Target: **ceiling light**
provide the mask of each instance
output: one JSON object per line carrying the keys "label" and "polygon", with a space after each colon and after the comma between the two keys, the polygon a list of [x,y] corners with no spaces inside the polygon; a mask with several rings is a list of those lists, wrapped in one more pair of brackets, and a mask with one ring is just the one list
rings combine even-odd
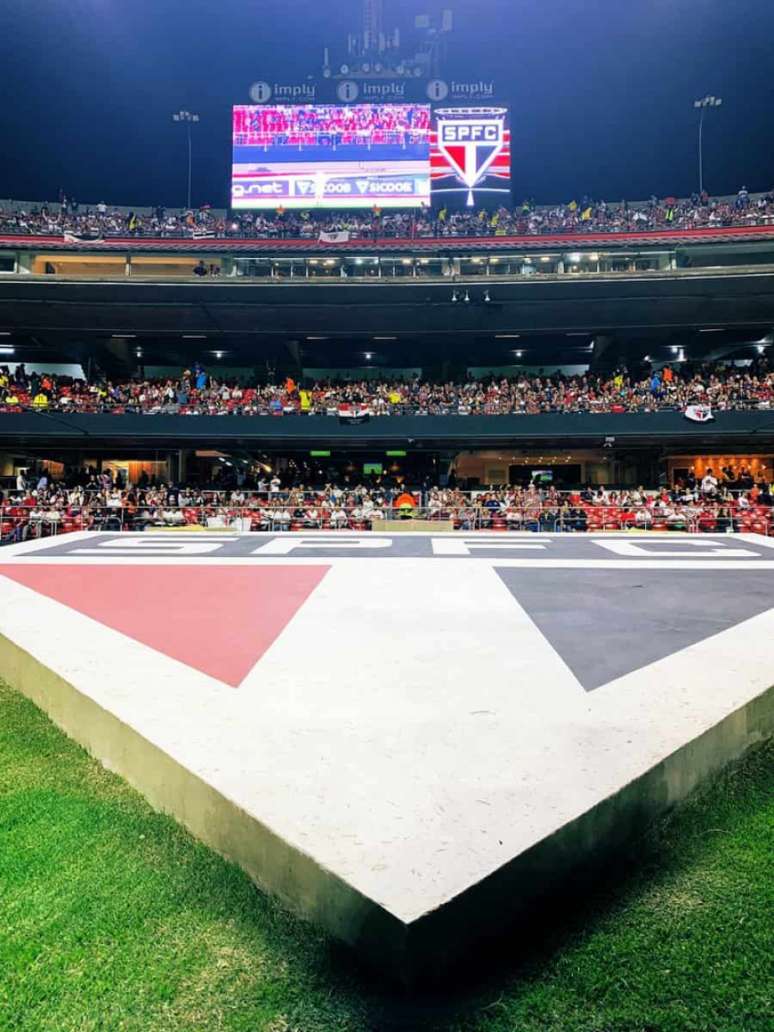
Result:
{"label": "ceiling light", "polygon": [[397,339],[395,336],[374,336],[372,340],[379,341],[393,341]]}
{"label": "ceiling light", "polygon": [[10,336],[12,332],[8,331],[0,331],[0,336]]}
{"label": "ceiling light", "polygon": [[514,334],[496,334],[494,339],[518,339],[520,336],[520,334]]}
{"label": "ceiling light", "polygon": [[724,332],[724,328],[704,328],[699,330],[700,333],[705,333]]}
{"label": "ceiling light", "polygon": [[8,345],[0,345],[0,354],[5,355],[11,355],[15,353],[15,347]]}
{"label": "ceiling light", "polygon": [[111,337],[113,339],[135,339],[137,335],[135,334],[112,334]]}
{"label": "ceiling light", "polygon": [[181,339],[206,339],[206,335],[194,334],[183,334]]}

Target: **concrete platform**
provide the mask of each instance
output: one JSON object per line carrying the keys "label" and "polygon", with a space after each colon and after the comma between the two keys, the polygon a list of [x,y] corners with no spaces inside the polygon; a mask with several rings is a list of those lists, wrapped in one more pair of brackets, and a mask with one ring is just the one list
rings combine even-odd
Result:
{"label": "concrete platform", "polygon": [[32,698],[64,730],[202,839],[241,865],[256,882],[352,946],[381,970],[406,983],[435,974],[535,901],[577,864],[615,848],[714,772],[771,733],[774,717],[774,540],[753,535],[347,534],[75,534],[0,550],[0,676]]}

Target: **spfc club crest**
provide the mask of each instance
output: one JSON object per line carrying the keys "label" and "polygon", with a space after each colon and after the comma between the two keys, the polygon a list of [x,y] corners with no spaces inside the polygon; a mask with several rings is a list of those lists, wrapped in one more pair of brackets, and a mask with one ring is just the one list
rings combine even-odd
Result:
{"label": "spfc club crest", "polygon": [[[507,108],[450,108],[437,110],[437,150],[451,171],[468,189],[468,205],[473,206],[473,189],[493,172],[503,173],[501,167],[504,158],[509,166],[509,134],[505,124]],[[504,172],[509,176],[509,168]]]}

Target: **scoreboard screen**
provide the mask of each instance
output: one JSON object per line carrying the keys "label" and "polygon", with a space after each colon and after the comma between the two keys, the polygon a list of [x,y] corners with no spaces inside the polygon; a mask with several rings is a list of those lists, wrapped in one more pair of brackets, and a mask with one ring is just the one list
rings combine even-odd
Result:
{"label": "scoreboard screen", "polygon": [[241,105],[233,107],[233,142],[231,202],[234,209],[391,208],[415,208],[430,204],[430,105],[421,104],[364,104],[347,106],[331,105]]}
{"label": "scoreboard screen", "polygon": [[433,195],[464,194],[468,205],[474,205],[476,196],[482,193],[510,195],[511,159],[511,133],[508,124],[508,109],[501,107],[458,107],[435,109],[431,141],[431,160]]}

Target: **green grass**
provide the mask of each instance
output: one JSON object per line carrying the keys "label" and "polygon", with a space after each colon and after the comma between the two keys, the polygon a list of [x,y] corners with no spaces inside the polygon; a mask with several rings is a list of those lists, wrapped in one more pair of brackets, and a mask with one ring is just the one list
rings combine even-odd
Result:
{"label": "green grass", "polygon": [[196,842],[66,738],[29,702],[0,684],[0,1031],[10,1032],[88,1032],[92,1030],[168,1032],[327,1032],[429,1029],[450,1032],[771,1032],[772,828],[774,824],[774,750],[762,748],[650,832],[625,878],[580,893],[583,903],[541,929],[526,955],[515,934],[483,982],[478,975],[467,990],[458,988],[412,1001],[393,997],[354,972],[346,953],[263,897],[239,871]]}

